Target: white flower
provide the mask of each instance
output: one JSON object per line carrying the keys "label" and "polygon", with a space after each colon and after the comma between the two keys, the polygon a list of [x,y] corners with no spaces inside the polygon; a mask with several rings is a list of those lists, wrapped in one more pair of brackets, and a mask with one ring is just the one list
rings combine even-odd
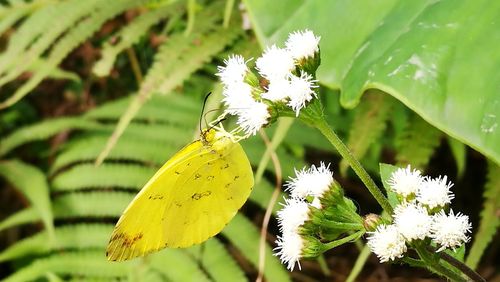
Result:
{"label": "white flower", "polygon": [[432,222],[432,217],[428,215],[427,210],[423,207],[414,203],[410,203],[408,204],[403,204],[396,207],[394,215],[394,222],[400,234],[404,236],[406,240],[411,241],[417,239],[423,239],[430,235],[430,230]]}
{"label": "white flower", "polygon": [[326,165],[321,161],[319,168],[313,165],[308,169],[304,168],[300,171],[295,170],[296,178],[291,178],[291,180],[285,184],[287,191],[290,191],[291,197],[304,198],[308,196],[321,197],[324,192],[328,190],[333,182],[333,175],[329,168],[330,164]]}
{"label": "white flower", "polygon": [[460,247],[464,243],[469,241],[471,239],[465,234],[471,232],[471,225],[467,216],[459,213],[455,216],[452,209],[449,216],[447,216],[442,209],[439,213],[433,216],[433,220],[431,228],[431,236],[430,236],[435,243],[442,246],[436,251],[441,251],[447,248],[453,248]]}
{"label": "white flower", "polygon": [[367,243],[373,253],[375,253],[381,262],[386,262],[390,260],[394,260],[397,258],[401,258],[407,249],[406,244],[404,238],[398,231],[397,227],[393,225],[379,225],[375,232],[369,232],[368,242]]}
{"label": "white flower", "polygon": [[223,97],[224,95],[223,101],[226,107],[226,112],[233,115],[237,115],[241,110],[249,107],[252,103],[256,103],[252,96],[252,88],[249,84],[242,82],[234,82],[230,83],[224,88],[223,93]]}
{"label": "white flower", "polygon": [[447,182],[447,176],[445,176],[432,179],[433,178],[426,177],[417,193],[417,200],[422,204],[427,206],[431,209],[440,206],[442,207],[450,203],[454,196],[450,189],[454,185],[450,182]]}
{"label": "white flower", "polygon": [[408,165],[407,168],[400,168],[393,172],[391,178],[387,181],[393,191],[397,194],[406,197],[416,194],[422,185],[424,179],[421,175],[420,171],[415,169],[411,169],[410,165]]}
{"label": "white flower", "polygon": [[298,232],[298,228],[302,225],[309,219],[309,207],[308,203],[302,200],[294,198],[289,199],[285,199],[285,203],[282,209],[277,213],[278,217],[278,222],[280,229],[281,233],[294,232]]}
{"label": "white flower", "polygon": [[235,82],[243,82],[245,76],[248,70],[246,63],[241,55],[232,55],[227,58],[229,59],[224,60],[225,66],[218,66],[218,72],[216,75],[220,77],[221,81],[227,86],[228,85]]}
{"label": "white flower", "polygon": [[278,236],[278,240],[276,242],[278,246],[274,250],[279,251],[275,255],[279,257],[283,264],[287,264],[287,268],[292,272],[297,262],[300,270],[301,268],[299,260],[302,256],[302,250],[304,246],[304,242],[300,235],[294,232],[285,232],[282,237]]}
{"label": "white flower", "polygon": [[306,29],[302,31],[296,31],[290,34],[286,42],[286,48],[291,54],[293,58],[298,60],[309,57],[314,57],[314,54],[319,51],[319,46],[320,36],[315,36],[312,31]]}
{"label": "white flower", "polygon": [[306,103],[310,101],[317,96],[313,88],[319,87],[314,84],[318,81],[312,79],[312,76],[305,72],[301,71],[301,76],[299,77],[292,75],[290,77],[290,89],[289,94],[290,100],[287,105],[295,111],[297,116],[298,116],[301,109],[305,107]]}
{"label": "white flower", "polygon": [[270,116],[267,105],[263,103],[255,101],[253,101],[246,103],[240,108],[235,112],[238,118],[237,123],[243,130],[247,135],[255,135],[259,129],[268,123]]}
{"label": "white flower", "polygon": [[289,75],[291,71],[295,68],[294,60],[290,53],[285,49],[278,48],[276,45],[271,45],[273,46],[267,48],[262,56],[256,60],[256,68],[262,76],[269,80],[282,79]]}
{"label": "white flower", "polygon": [[278,78],[280,79],[275,79],[271,80],[267,88],[267,92],[266,92],[262,94],[262,98],[275,102],[278,101],[282,101],[288,98],[288,94],[290,90],[290,82],[288,79],[284,78]]}

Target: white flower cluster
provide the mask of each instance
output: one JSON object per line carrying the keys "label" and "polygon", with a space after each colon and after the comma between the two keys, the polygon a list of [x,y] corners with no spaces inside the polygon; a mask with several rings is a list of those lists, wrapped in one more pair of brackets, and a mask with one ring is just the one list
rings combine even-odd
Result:
{"label": "white flower cluster", "polygon": [[444,209],[455,196],[449,189],[454,185],[447,181],[447,177],[431,178],[427,176],[422,176],[419,170],[412,169],[409,165],[407,168],[400,168],[393,173],[388,183],[392,191],[401,198],[401,202],[395,209],[393,217],[395,222],[391,225],[379,225],[376,231],[369,233],[368,244],[371,249],[379,258],[383,262],[402,257],[406,249],[406,242],[425,239],[427,237],[431,238],[434,243],[440,246],[439,251],[449,248],[455,249],[471,239],[467,235],[471,230],[471,225],[467,216],[460,213],[454,214],[452,209],[447,216]]}
{"label": "white flower cluster", "polygon": [[300,61],[314,56],[319,50],[319,43],[320,37],[315,36],[311,31],[305,30],[291,33],[286,43],[286,48],[279,48],[275,45],[268,47],[260,58],[256,59],[256,69],[262,77],[266,79],[268,83],[264,90],[258,85],[251,86],[245,79],[250,71],[243,57],[239,55],[233,55],[224,61],[225,66],[219,66],[217,76],[219,76],[224,86],[223,93],[224,97],[223,101],[226,107],[226,113],[237,116],[237,123],[247,135],[255,135],[257,131],[268,123],[270,117],[268,106],[264,101],[285,103],[299,115],[301,109],[316,96],[314,88],[318,87],[312,75],[302,70],[296,75],[294,73]]}
{"label": "white flower cluster", "polygon": [[[304,168],[298,172],[296,169],[296,177],[285,184],[286,190],[290,192],[291,198],[285,200],[285,205],[278,213],[278,222],[282,236],[279,236],[277,242],[276,255],[280,257],[281,261],[286,264],[288,269],[292,270],[297,262],[300,268],[299,260],[302,256],[302,251],[304,247],[304,241],[299,233],[299,229],[309,218],[309,210],[310,206],[320,207],[319,200],[323,193],[328,190],[333,181],[333,177],[328,165],[321,163],[319,167],[313,165],[308,169]],[[315,197],[311,204],[304,199],[309,196]]]}

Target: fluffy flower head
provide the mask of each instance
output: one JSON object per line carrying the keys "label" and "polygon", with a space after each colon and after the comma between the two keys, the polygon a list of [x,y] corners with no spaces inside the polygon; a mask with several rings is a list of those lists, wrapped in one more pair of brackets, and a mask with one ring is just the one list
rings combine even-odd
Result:
{"label": "fluffy flower head", "polygon": [[221,81],[227,86],[228,85],[235,82],[243,82],[245,75],[248,71],[248,68],[244,59],[241,55],[232,55],[227,58],[229,59],[224,60],[225,66],[218,66],[218,72],[216,75],[220,77]]}
{"label": "fluffy flower head", "polygon": [[247,108],[255,102],[252,96],[252,89],[250,85],[246,83],[241,81],[242,82],[232,82],[227,85],[226,86],[223,91],[223,97],[224,95],[223,102],[226,107],[226,112],[233,115],[237,115],[241,110]]}
{"label": "fluffy flower head", "polygon": [[256,67],[260,74],[268,80],[281,79],[285,78],[295,67],[294,60],[290,53],[285,49],[278,48],[275,44],[266,49],[262,57],[258,58],[256,62]]}
{"label": "fluffy flower head", "polygon": [[313,79],[311,75],[305,72],[301,71],[300,77],[292,75],[290,77],[290,89],[289,94],[290,100],[287,105],[295,111],[297,117],[299,114],[301,109],[305,107],[307,102],[311,101],[313,98],[317,97],[317,93],[312,89],[319,87],[315,84],[317,81]]}
{"label": "fluffy flower head", "polygon": [[268,123],[270,116],[267,105],[263,103],[255,101],[250,101],[234,112],[238,116],[237,123],[243,130],[247,136],[256,134],[258,130]]}
{"label": "fluffy flower head", "polygon": [[398,231],[397,227],[393,225],[379,225],[375,232],[368,232],[370,236],[368,238],[368,245],[373,253],[375,253],[381,262],[386,262],[390,260],[394,260],[397,258],[401,258],[407,249],[404,238]]}
{"label": "fluffy flower head", "polygon": [[280,79],[275,79],[271,80],[267,88],[266,92],[262,94],[262,98],[275,102],[278,101],[283,101],[288,98],[288,94],[290,90],[290,81],[286,78],[278,78]]}
{"label": "fluffy flower head", "polygon": [[304,198],[308,196],[321,197],[324,192],[328,190],[330,186],[333,182],[333,175],[329,168],[330,164],[326,165],[322,161],[319,167],[312,165],[309,169],[303,168],[302,170],[296,171],[296,177],[290,179],[292,180],[285,184],[287,192],[288,190],[293,197],[300,198]]}
{"label": "fluffy flower head", "polygon": [[437,214],[433,216],[433,220],[431,228],[431,237],[433,241],[441,246],[437,251],[441,251],[447,248],[453,248],[460,247],[464,243],[470,240],[466,233],[470,233],[472,227],[469,221],[468,216],[459,213],[455,215],[451,209],[449,216],[442,211]]}
{"label": "fluffy flower head", "polygon": [[283,208],[278,212],[278,220],[281,232],[283,233],[292,232],[297,233],[299,226],[303,225],[305,221],[309,220],[309,205],[304,201],[299,199],[293,198],[285,199],[285,203]]}
{"label": "fluffy flower head", "polygon": [[423,239],[430,235],[430,230],[432,222],[432,217],[428,215],[427,210],[423,207],[414,203],[410,203],[406,204],[403,204],[396,207],[395,212],[394,219],[395,225],[400,233],[404,236],[406,240],[411,241],[417,239]]}
{"label": "fluffy flower head", "polygon": [[450,189],[453,185],[452,183],[447,181],[447,177],[445,175],[444,177],[432,178],[427,177],[423,182],[420,188],[417,193],[417,200],[422,204],[427,206],[432,209],[439,206],[443,207],[447,204],[450,204],[454,196]]}
{"label": "fluffy flower head", "polygon": [[313,57],[315,53],[319,51],[319,46],[320,36],[315,36],[312,31],[306,29],[302,31],[296,31],[290,34],[286,42],[286,48],[291,54],[293,58],[299,60],[303,58]]}
{"label": "fluffy flower head", "polygon": [[415,195],[420,188],[424,179],[421,175],[420,171],[415,169],[411,169],[410,165],[408,165],[407,168],[400,168],[395,171],[392,175],[388,182],[392,190],[399,195],[404,196],[402,197],[407,197],[411,195]]}
{"label": "fluffy flower head", "polygon": [[301,268],[299,260],[302,256],[302,250],[304,246],[304,241],[300,235],[294,232],[285,232],[282,237],[278,236],[278,240],[276,242],[277,246],[274,250],[279,251],[275,255],[279,257],[283,264],[286,264],[288,269],[293,272],[296,262],[301,270]]}

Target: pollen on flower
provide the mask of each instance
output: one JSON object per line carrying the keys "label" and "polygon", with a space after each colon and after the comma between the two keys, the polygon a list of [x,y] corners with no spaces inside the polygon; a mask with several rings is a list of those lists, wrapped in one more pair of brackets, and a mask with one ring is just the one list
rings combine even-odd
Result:
{"label": "pollen on flower", "polygon": [[424,179],[421,175],[420,171],[415,169],[411,169],[410,165],[408,165],[407,168],[400,168],[396,170],[388,181],[388,183],[393,191],[398,194],[404,197],[407,197],[411,195],[415,195],[422,185]]}
{"label": "pollen on flower", "polygon": [[302,225],[309,219],[309,204],[303,200],[294,198],[286,199],[282,209],[277,213],[278,217],[278,222],[280,229],[281,233],[294,232],[298,232],[298,228]]}
{"label": "pollen on flower", "polygon": [[425,208],[415,203],[405,203],[407,204],[402,204],[396,207],[394,217],[395,226],[396,226],[400,234],[404,236],[406,240],[411,241],[417,239],[423,239],[430,235],[430,230],[432,222],[432,217],[430,216]]}
{"label": "pollen on flower", "polygon": [[275,44],[266,49],[264,53],[261,57],[256,60],[256,68],[262,76],[269,80],[282,79],[289,75],[291,71],[295,68],[294,60],[290,53],[285,49],[278,48]]}
{"label": "pollen on flower", "polygon": [[304,244],[304,241],[300,235],[294,232],[285,232],[282,236],[278,236],[278,240],[276,242],[277,246],[274,250],[278,252],[274,255],[279,256],[279,257],[283,264],[286,264],[288,269],[292,272],[297,262],[299,269],[301,269],[299,260],[302,256]]}
{"label": "pollen on flower", "polygon": [[250,101],[234,112],[237,116],[237,124],[242,128],[246,135],[256,135],[257,131],[267,124],[270,117],[267,105],[263,103],[255,101]]}
{"label": "pollen on flower", "polygon": [[421,204],[425,205],[431,209],[439,206],[443,207],[447,204],[450,204],[454,196],[450,189],[453,185],[452,183],[447,181],[447,176],[435,178],[426,177],[423,182],[421,186],[417,193],[417,199]]}
{"label": "pollen on flower", "polygon": [[241,55],[232,55],[225,59],[224,62],[225,66],[218,66],[218,72],[216,75],[220,77],[221,80],[226,86],[232,83],[239,82],[243,82],[246,74],[249,70],[244,59]]}
{"label": "pollen on flower", "polygon": [[301,109],[305,107],[307,102],[310,102],[313,98],[317,97],[316,92],[312,89],[318,87],[315,83],[317,82],[311,75],[305,72],[301,71],[300,77],[292,75],[290,77],[290,90],[289,94],[290,100],[287,105],[295,111],[297,117],[299,114]]}
{"label": "pollen on flower", "polygon": [[252,87],[248,84],[244,82],[232,82],[225,86],[223,92],[223,97],[224,95],[223,102],[226,107],[226,112],[233,115],[237,115],[242,109],[248,108],[248,106],[255,102],[252,96]]}
{"label": "pollen on flower", "polygon": [[321,197],[324,192],[328,190],[333,182],[333,175],[329,168],[330,164],[326,165],[321,161],[319,168],[313,165],[308,169],[304,168],[301,170],[295,170],[296,174],[296,178],[293,178],[285,184],[286,190],[289,191],[292,197],[303,198],[308,196]]}
{"label": "pollen on flower", "polygon": [[441,246],[437,251],[441,251],[447,248],[451,248],[454,249],[469,241],[471,239],[467,235],[467,233],[470,233],[472,227],[467,216],[460,213],[456,214],[451,210],[449,215],[445,215],[444,210],[433,216],[433,220],[431,228],[431,237],[433,241]]}
{"label": "pollen on flower", "polygon": [[400,234],[396,226],[392,225],[379,225],[375,232],[368,232],[369,235],[367,243],[372,252],[376,254],[380,261],[381,262],[386,262],[390,260],[394,260],[397,258],[401,258],[407,249],[404,237]]}
{"label": "pollen on flower", "polygon": [[319,42],[321,38],[319,36],[315,36],[313,32],[307,29],[302,31],[296,31],[290,34],[286,42],[286,48],[291,54],[293,58],[299,60],[303,58],[314,57],[315,53],[319,51]]}
{"label": "pollen on flower", "polygon": [[275,102],[278,101],[283,101],[288,98],[288,94],[290,90],[290,81],[286,78],[277,78],[279,79],[274,79],[270,81],[266,92],[262,94],[262,98]]}

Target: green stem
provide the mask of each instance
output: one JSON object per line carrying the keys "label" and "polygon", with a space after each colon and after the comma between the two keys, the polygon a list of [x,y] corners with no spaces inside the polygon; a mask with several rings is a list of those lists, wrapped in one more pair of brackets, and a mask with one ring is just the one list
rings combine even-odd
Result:
{"label": "green stem", "polygon": [[[438,253],[440,257],[440,258],[456,268],[469,277],[472,281],[481,282],[485,282],[486,280],[480,275],[472,269],[470,268],[465,264],[459,261],[453,257],[444,252],[440,252]],[[434,252],[435,250],[427,248],[427,250],[432,251]]]}
{"label": "green stem", "polygon": [[347,147],[341,140],[328,124],[324,118],[320,118],[315,120],[314,125],[330,142],[337,150],[343,158],[347,161],[358,176],[365,185],[369,191],[377,201],[388,214],[392,214],[393,210],[391,206],[386,198],[366,171],[359,162],[353,155]]}
{"label": "green stem", "polygon": [[436,273],[437,273],[448,278],[453,281],[468,281],[465,279],[460,275],[454,272],[442,265],[432,257],[432,254],[431,254],[427,251],[423,245],[419,244],[418,243],[415,247],[415,249],[419,256],[425,263],[427,267],[428,268]]}
{"label": "green stem", "polygon": [[327,243],[323,244],[323,252],[327,251],[341,245],[352,241],[357,239],[365,233],[364,229],[363,231],[359,231],[341,239],[337,240]]}

